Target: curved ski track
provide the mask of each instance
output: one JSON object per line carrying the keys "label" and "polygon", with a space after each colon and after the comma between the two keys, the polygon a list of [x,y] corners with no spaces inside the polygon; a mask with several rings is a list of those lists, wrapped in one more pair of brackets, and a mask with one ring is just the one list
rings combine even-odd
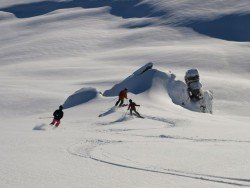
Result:
{"label": "curved ski track", "polygon": [[[244,179],[228,177],[210,175],[195,173],[188,172],[171,169],[167,169],[158,167],[147,166],[143,165],[136,161],[134,161],[130,159],[122,158],[124,159],[135,164],[136,165],[130,165],[119,163],[113,162],[112,160],[108,161],[98,157],[92,154],[93,151],[97,149],[101,146],[108,144],[114,144],[125,143],[124,141],[120,141],[100,140],[86,140],[85,142],[79,143],[68,148],[67,150],[70,154],[89,159],[99,162],[119,167],[149,172],[175,176],[179,177],[188,178],[204,181],[206,181],[231,185],[243,187],[250,187],[250,179]],[[106,152],[102,152],[102,156],[107,156],[105,157],[111,158],[112,156],[111,154]],[[126,141],[129,142],[134,142],[132,141]]]}
{"label": "curved ski track", "polygon": [[[71,154],[77,156],[86,158],[98,162],[119,167],[148,172],[175,176],[178,177],[194,179],[202,181],[206,181],[236,186],[243,187],[250,187],[250,179],[244,179],[229,177],[218,176],[206,174],[202,174],[183,171],[173,169],[169,169],[153,166],[147,166],[136,161],[119,156],[121,158],[128,161],[135,165],[131,165],[114,162],[111,158],[115,156],[107,152],[102,151],[101,155],[107,158],[111,159],[111,160],[106,160],[94,155],[93,151],[104,145],[111,144],[131,143],[137,141],[131,141],[109,140],[98,140],[92,139],[94,140],[86,140],[71,146],[66,150]],[[138,136],[146,138],[144,139],[151,138],[160,138],[161,140],[156,142],[164,142],[164,139],[184,140],[188,141],[205,142],[227,142],[246,143],[250,143],[250,141],[233,140],[219,139],[208,139],[183,137],[166,135],[152,136],[141,135],[133,134],[123,134],[122,132],[137,130],[146,130],[144,129],[110,129],[106,130],[96,130],[94,131],[108,133],[120,134],[128,136],[133,136],[137,137]],[[175,122],[162,118],[158,118],[149,116],[145,116],[145,118],[166,123],[171,127],[175,127]],[[115,121],[110,123],[110,125],[115,123],[119,123],[121,121]],[[107,123],[102,125],[108,125]],[[154,129],[159,129],[157,128],[151,128]]]}

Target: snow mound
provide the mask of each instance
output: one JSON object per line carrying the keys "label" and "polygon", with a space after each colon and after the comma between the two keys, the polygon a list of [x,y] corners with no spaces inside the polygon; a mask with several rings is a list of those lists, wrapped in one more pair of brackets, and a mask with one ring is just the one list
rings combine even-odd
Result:
{"label": "snow mound", "polygon": [[[117,96],[122,89],[127,88],[129,92],[137,95],[145,92],[149,92],[152,96],[152,93],[157,93],[161,91],[157,88],[164,88],[164,92],[167,94],[161,93],[162,97],[170,97],[173,103],[181,106],[185,108],[193,111],[202,112],[207,112],[212,113],[212,94],[208,91],[204,91],[204,97],[201,101],[194,102],[190,100],[187,91],[187,86],[184,82],[179,80],[175,80],[176,76],[171,73],[166,73],[153,68],[153,63],[148,63],[136,71],[131,75],[125,79],[121,82],[115,85],[110,89],[105,91],[103,95],[109,97],[113,96]],[[203,108],[205,106],[210,108]],[[158,98],[157,96],[153,98]]]}
{"label": "snow mound", "polygon": [[74,93],[75,94],[70,95],[64,103],[63,105],[65,109],[73,107],[87,102],[97,97],[98,95],[98,91],[94,88],[83,88],[79,90]]}
{"label": "snow mound", "polygon": [[0,21],[11,19],[15,18],[15,17],[12,13],[6,12],[4,12],[0,11]]}
{"label": "snow mound", "polygon": [[46,128],[46,124],[42,123],[44,124],[39,124],[34,127],[33,130],[45,131],[46,130],[45,126]]}
{"label": "snow mound", "polygon": [[121,82],[117,84],[110,89],[105,91],[103,95],[106,96],[117,96],[121,90],[125,89],[123,88],[128,88],[128,91],[134,94],[139,94],[149,90],[152,86],[153,82],[153,80],[159,77],[162,80],[166,80],[170,79],[170,75],[168,75],[162,72],[155,70],[157,69],[152,69],[153,64],[149,63],[147,64],[136,71],[130,76],[125,79]]}

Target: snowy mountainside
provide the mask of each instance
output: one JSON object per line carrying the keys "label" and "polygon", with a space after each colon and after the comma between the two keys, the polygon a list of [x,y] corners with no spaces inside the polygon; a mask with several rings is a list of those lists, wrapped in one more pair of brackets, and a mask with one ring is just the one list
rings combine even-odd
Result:
{"label": "snowy mountainside", "polygon": [[[0,0],[0,129],[0,187],[123,187],[214,187],[250,187],[249,115],[250,111],[250,69],[249,16],[250,4],[248,0],[226,0],[216,1],[188,0],[184,1],[174,0],[91,1],[73,0],[18,0]],[[213,114],[196,112],[194,105],[182,107],[182,100],[186,94],[184,80],[185,72],[192,68],[198,68],[204,91],[213,90]],[[126,107],[114,108],[119,90],[124,87],[129,87],[128,97],[141,106],[135,107],[144,118],[131,117]],[[52,115],[59,105],[65,105],[64,116],[59,127],[55,128],[49,125],[52,120]],[[154,68],[146,71],[137,78],[133,72],[149,62],[154,62]],[[221,31],[217,32],[217,25]],[[231,23],[228,28],[227,22]]]}
{"label": "snowy mountainside", "polygon": [[[8,3],[3,3],[1,11],[9,12],[20,18],[28,18],[42,15],[61,9],[78,8],[76,7],[89,8],[98,8],[108,6],[112,15],[119,16],[125,18],[133,18],[152,17],[159,18],[159,24],[163,24],[188,27],[201,34],[225,40],[245,42],[246,41],[250,41],[249,34],[250,34],[249,25],[250,8],[248,0],[240,0],[237,4],[233,1],[223,0],[218,2],[215,7],[213,2],[198,0],[189,0],[185,2],[176,1],[148,0],[131,0],[127,1],[105,0],[87,0],[83,1],[79,0],[61,1],[53,0],[55,1],[39,1],[41,0],[33,2],[20,2],[16,5],[12,5],[11,1],[8,7]],[[144,23],[135,24],[129,27],[131,28],[144,27],[155,23],[150,21]],[[217,7],[222,8],[218,10]]]}

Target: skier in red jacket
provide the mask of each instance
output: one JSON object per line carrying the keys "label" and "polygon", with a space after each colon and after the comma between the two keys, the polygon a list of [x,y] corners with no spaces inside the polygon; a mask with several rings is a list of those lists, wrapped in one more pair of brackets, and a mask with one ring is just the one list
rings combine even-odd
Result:
{"label": "skier in red jacket", "polygon": [[120,108],[123,104],[124,102],[124,99],[127,99],[127,94],[128,90],[126,87],[124,90],[120,91],[119,95],[119,99],[116,103],[115,106],[118,106],[118,103]]}
{"label": "skier in red jacket", "polygon": [[129,102],[128,110],[130,110],[130,114],[132,117],[133,113],[134,112],[137,116],[142,118],[142,117],[136,110],[136,106],[141,106],[139,105],[138,105],[135,103],[130,99]]}

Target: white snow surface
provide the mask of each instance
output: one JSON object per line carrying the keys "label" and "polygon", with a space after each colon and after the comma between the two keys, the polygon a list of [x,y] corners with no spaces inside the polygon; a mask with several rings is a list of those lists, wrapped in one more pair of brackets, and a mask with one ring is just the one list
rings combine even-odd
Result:
{"label": "white snow surface", "polygon": [[[197,1],[193,0],[148,0],[144,2],[152,5],[155,11],[163,10],[170,11],[172,16],[155,17],[123,18],[112,14],[111,8],[107,6],[91,8],[74,7],[54,10],[41,15],[19,18],[12,12],[0,11],[0,145],[0,187],[8,188],[17,187],[102,187],[112,188],[145,187],[169,187],[173,188],[188,187],[250,187],[250,94],[250,43],[229,41],[214,38],[199,34],[189,28],[172,26],[164,23],[176,21],[185,23],[197,16],[211,19],[230,14],[247,14],[250,9],[250,2],[246,0]],[[177,83],[183,83],[186,69],[198,68],[203,89],[213,91],[213,114],[195,112],[183,107],[175,101],[180,98],[174,87],[166,88],[162,82],[165,78],[172,79]],[[105,91],[110,90],[148,62],[154,62],[154,68],[147,73],[157,72],[157,76],[145,81],[140,80],[141,89],[133,82],[128,82],[128,86],[135,86],[127,96],[142,106],[137,109],[144,119],[128,116],[127,107],[113,108],[118,96],[100,94]],[[60,127],[56,128],[49,126],[53,112],[62,104],[67,105]],[[0,0],[0,9],[24,3],[41,2],[34,0]],[[142,27],[129,27],[144,24],[151,23]],[[56,0],[52,2],[67,2]]]}

